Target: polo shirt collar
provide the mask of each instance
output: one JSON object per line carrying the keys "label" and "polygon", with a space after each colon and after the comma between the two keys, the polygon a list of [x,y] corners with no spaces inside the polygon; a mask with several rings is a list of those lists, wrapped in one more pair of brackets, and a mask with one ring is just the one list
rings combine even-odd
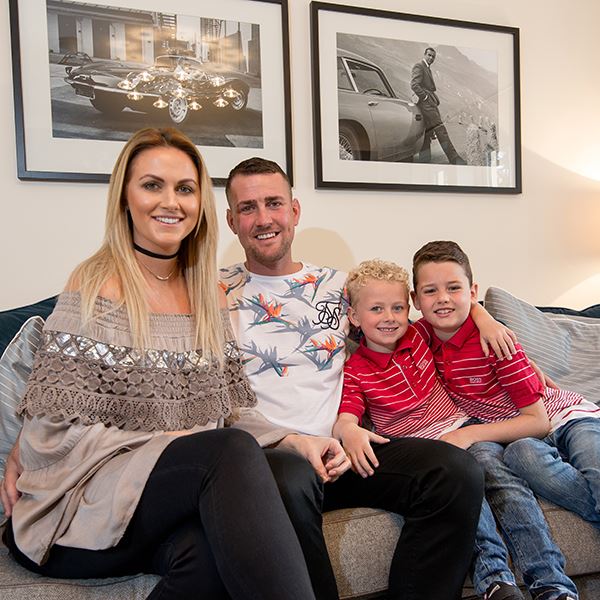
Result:
{"label": "polo shirt collar", "polygon": [[469,315],[457,332],[448,340],[444,342],[438,338],[433,331],[433,328],[428,324],[430,330],[432,334],[431,339],[431,348],[432,352],[436,352],[444,344],[452,346],[458,349],[461,349],[477,329],[475,323],[470,315]]}
{"label": "polo shirt collar", "polygon": [[403,351],[413,348],[414,342],[414,336],[409,335],[408,330],[398,342],[396,348],[393,352],[389,353],[378,352],[367,347],[366,342],[366,338],[363,336],[360,341],[360,344],[356,351],[361,356],[381,369],[384,369],[388,367],[393,358]]}

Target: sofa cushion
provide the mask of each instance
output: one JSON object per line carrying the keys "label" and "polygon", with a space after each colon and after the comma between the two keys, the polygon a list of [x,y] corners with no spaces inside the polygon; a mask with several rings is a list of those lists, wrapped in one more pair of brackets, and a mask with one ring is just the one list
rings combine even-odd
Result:
{"label": "sofa cushion", "polygon": [[41,576],[28,571],[16,563],[10,556],[6,547],[0,543],[0,599],[5,600],[112,600],[121,598],[131,600],[142,600],[146,598],[156,584],[159,578],[151,575],[138,575],[114,578],[75,580],[53,579]]}
{"label": "sofa cushion", "polygon": [[588,318],[593,319],[600,319],[600,304],[596,304],[582,310],[577,310],[564,307],[546,306],[537,306],[538,309],[543,312],[547,312],[555,314],[560,314],[564,316]]}
{"label": "sofa cushion", "polygon": [[40,316],[46,319],[53,310],[57,300],[57,295],[33,304],[13,309],[0,312],[0,356],[2,356],[7,346],[28,319],[33,316]]}
{"label": "sofa cushion", "polygon": [[[5,350],[0,359],[0,479],[3,478],[7,456],[13,446],[22,426],[22,420],[16,411],[18,404],[24,393],[26,384],[31,372],[35,353],[40,344],[44,320],[37,315],[28,319],[14,337]],[[0,502],[0,523],[4,522],[4,511]]]}
{"label": "sofa cushion", "polygon": [[499,288],[490,287],[485,294],[485,306],[492,316],[504,323],[514,331],[528,356],[562,388],[578,392],[592,402],[600,403],[600,319],[593,316],[598,314],[597,306],[583,311],[571,311],[572,314],[545,312]]}

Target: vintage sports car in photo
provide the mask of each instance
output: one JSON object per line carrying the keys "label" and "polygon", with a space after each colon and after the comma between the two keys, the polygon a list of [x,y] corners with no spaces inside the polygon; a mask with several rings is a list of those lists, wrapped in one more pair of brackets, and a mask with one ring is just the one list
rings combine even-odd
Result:
{"label": "vintage sports car in photo", "polygon": [[412,162],[413,156],[421,149],[424,133],[424,122],[419,108],[409,100],[403,100],[397,96],[383,71],[374,63],[359,55],[338,48],[337,55],[339,136],[339,158],[345,160],[366,160],[391,162],[400,161]]}
{"label": "vintage sports car in photo", "polygon": [[194,111],[211,108],[243,111],[248,104],[249,85],[240,78],[212,72],[199,60],[188,56],[165,55],[157,57],[153,67],[146,68],[137,64],[114,61],[93,61],[78,67],[67,66],[65,81],[72,86],[76,94],[89,99],[93,107],[102,113],[117,114],[127,107],[135,111],[148,112],[155,110],[166,110],[171,120],[176,124],[181,124]]}

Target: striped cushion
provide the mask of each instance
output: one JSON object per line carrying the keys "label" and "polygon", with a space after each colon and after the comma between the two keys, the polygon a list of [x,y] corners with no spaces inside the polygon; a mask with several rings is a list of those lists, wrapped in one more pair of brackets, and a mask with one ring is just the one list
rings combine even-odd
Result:
{"label": "striped cushion", "polygon": [[508,326],[515,332],[527,355],[537,363],[541,369],[553,379],[561,388],[577,392],[596,404],[600,404],[600,319],[583,316],[568,315],[545,312],[499,288],[492,287],[487,290],[485,298],[485,306],[491,315]]}
{"label": "striped cushion", "polygon": [[[21,428],[21,419],[16,413],[16,408],[24,392],[27,381],[32,368],[33,358],[41,340],[41,336],[44,320],[38,316],[33,316],[26,321],[7,347],[0,360],[0,479],[4,476],[6,458],[12,447]],[[1,503],[0,504],[0,523],[4,522],[4,515]]]}

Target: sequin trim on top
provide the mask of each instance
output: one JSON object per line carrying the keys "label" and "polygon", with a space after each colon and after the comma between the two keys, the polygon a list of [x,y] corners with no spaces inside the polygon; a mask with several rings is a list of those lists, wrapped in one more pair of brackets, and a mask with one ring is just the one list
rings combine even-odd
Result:
{"label": "sequin trim on top", "polygon": [[[80,421],[86,425],[101,423],[129,430],[170,431],[186,429],[231,416],[241,407],[256,405],[256,399],[244,374],[239,351],[235,343],[228,322],[224,321],[226,338],[224,367],[215,360],[207,360],[198,350],[139,349],[126,344],[109,343],[106,338],[131,339],[126,323],[126,310],[122,307],[108,313],[104,312],[93,326],[95,336],[74,334],[76,315],[79,319],[79,302],[73,302],[73,294],[68,294],[63,303],[59,300],[57,317],[48,319],[42,345],[36,356],[32,373],[19,410],[33,416],[48,416]],[[177,333],[171,345],[180,347],[183,330],[191,331],[192,318],[185,315],[151,315],[151,334],[160,329],[160,335]],[[51,328],[68,321],[67,331]],[[106,310],[108,301],[101,299],[101,308]]]}

